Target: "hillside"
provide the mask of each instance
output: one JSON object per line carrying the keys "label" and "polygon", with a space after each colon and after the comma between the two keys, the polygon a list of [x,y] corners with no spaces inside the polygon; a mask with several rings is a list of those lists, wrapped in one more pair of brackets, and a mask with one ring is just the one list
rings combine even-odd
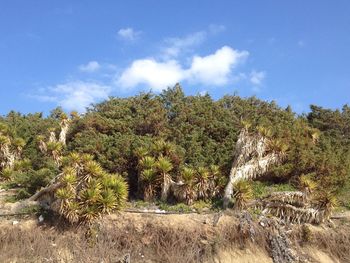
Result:
{"label": "hillside", "polygon": [[[336,247],[335,243],[350,244],[344,233],[349,233],[348,219],[334,219],[334,213],[350,209],[350,108],[346,105],[340,110],[332,110],[312,105],[308,114],[296,115],[290,107],[284,109],[272,102],[265,102],[254,97],[246,98],[228,95],[215,101],[208,95],[185,96],[180,84],[159,94],[146,93],[126,98],[112,98],[90,107],[83,115],[72,111],[69,115],[57,107],[46,117],[42,113],[24,114],[13,111],[0,118],[0,181],[3,195],[10,195],[2,200],[0,213],[45,214],[45,224],[40,226],[30,226],[30,231],[24,230],[22,224],[11,226],[8,221],[2,221],[5,227],[1,234],[3,249],[15,261],[15,247],[20,236],[27,237],[20,242],[29,242],[35,235],[41,237],[37,246],[62,238],[60,247],[67,258],[61,262],[83,262],[80,255],[76,255],[64,243],[85,247],[91,241],[95,249],[85,253],[101,252],[120,257],[124,253],[143,256],[151,262],[175,262],[175,255],[179,256],[178,262],[226,262],[218,258],[248,257],[247,262],[253,262],[253,256],[276,262],[317,262],[317,256],[334,258],[329,262],[343,262],[349,253]],[[181,214],[172,215],[139,213],[146,209],[158,212],[170,211]],[[117,252],[103,252],[99,246],[112,246],[119,246]],[[101,232],[108,240],[91,239],[93,231]],[[59,262],[58,252],[45,247],[52,256],[52,262]],[[38,258],[32,262],[42,262],[43,249],[38,247]],[[112,230],[124,235],[116,237],[105,235]],[[63,236],[58,238],[62,224],[71,229],[63,231]],[[319,243],[315,241],[329,238],[332,242]],[[144,242],[151,244],[147,251],[143,251]],[[25,250],[18,262],[27,257]],[[90,262],[98,262],[92,254]],[[217,216],[220,223],[211,223]],[[77,230],[76,226],[84,226],[84,230]],[[115,260],[108,257],[106,263]],[[90,238],[82,238],[89,233]]]}

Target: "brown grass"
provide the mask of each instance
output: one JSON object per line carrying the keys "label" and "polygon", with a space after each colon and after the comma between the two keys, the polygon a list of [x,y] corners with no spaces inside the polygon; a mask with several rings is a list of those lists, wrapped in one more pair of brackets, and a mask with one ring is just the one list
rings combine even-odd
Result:
{"label": "brown grass", "polygon": [[293,242],[301,251],[308,252],[309,248],[311,248],[316,251],[322,251],[336,262],[338,261],[341,262],[348,263],[350,259],[350,225],[337,222],[337,225],[334,225],[331,227],[324,226],[318,227],[306,224],[295,228],[294,231],[294,235]]}
{"label": "brown grass", "polygon": [[[248,217],[231,214],[225,214],[220,219],[219,224],[214,226],[215,216],[211,215],[150,215],[122,213],[118,215],[113,215],[101,221],[89,229],[85,227],[69,227],[62,222],[56,221],[40,226],[36,226],[36,221],[32,224],[27,224],[22,219],[20,224],[13,226],[10,221],[0,223],[0,262],[7,263],[30,263],[53,262],[61,263],[65,262],[82,263],[117,263],[119,259],[129,254],[132,262],[170,262],[174,263],[195,262],[218,262],[218,254],[225,255],[229,250],[232,255],[244,254],[244,251],[258,252],[267,256],[269,251],[268,238],[270,229],[260,226]],[[290,236],[293,247],[307,257],[308,248],[317,249],[342,262],[349,262],[350,254],[350,224],[338,224],[338,226],[331,228],[323,226],[319,227],[309,225],[293,226],[293,232]]]}
{"label": "brown grass", "polygon": [[[264,236],[258,232],[254,233],[254,241],[251,237],[251,229],[246,229],[233,219],[230,224],[221,224],[215,228],[212,225],[188,221],[187,225],[182,224],[170,225],[166,223],[166,218],[161,218],[162,224],[153,218],[144,218],[142,223],[138,220],[132,221],[127,217],[121,216],[117,218],[106,220],[94,226],[88,232],[86,228],[67,229],[48,226],[25,228],[18,226],[0,227],[0,262],[68,262],[87,263],[94,262],[115,263],[126,254],[130,254],[131,262],[170,262],[174,263],[195,262],[213,262],[218,250],[222,250],[226,247],[231,249],[238,246],[237,250],[249,247],[253,243],[264,250],[265,242]],[[258,241],[262,244],[257,245]]]}

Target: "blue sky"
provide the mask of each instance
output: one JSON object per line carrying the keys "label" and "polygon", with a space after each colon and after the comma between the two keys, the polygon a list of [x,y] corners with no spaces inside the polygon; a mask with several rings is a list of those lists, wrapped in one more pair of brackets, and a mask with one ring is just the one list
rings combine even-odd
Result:
{"label": "blue sky", "polygon": [[93,1],[1,0],[0,5],[0,115],[13,109],[24,113],[41,111],[46,112],[60,104],[67,110],[83,110],[90,103],[101,101],[109,96],[130,96],[149,89],[157,92],[180,81],[187,95],[208,92],[215,100],[225,94],[253,95],[266,100],[274,100],[282,106],[291,105],[296,112],[307,112],[310,103],[332,108],[340,108],[350,100],[350,1],[344,0],[331,1],[323,0],[265,0],[217,1],[197,0],[157,1],[153,0],[131,1]]}

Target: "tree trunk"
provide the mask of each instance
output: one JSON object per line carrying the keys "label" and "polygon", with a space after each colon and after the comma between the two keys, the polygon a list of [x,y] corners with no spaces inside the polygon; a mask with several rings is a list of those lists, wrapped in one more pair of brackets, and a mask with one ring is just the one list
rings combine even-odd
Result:
{"label": "tree trunk", "polygon": [[163,177],[163,182],[161,192],[161,201],[166,202],[168,198],[172,181],[169,175],[168,174],[164,174]]}
{"label": "tree trunk", "polygon": [[37,201],[39,198],[45,194],[47,194],[52,193],[63,185],[61,182],[59,182],[50,185],[42,189],[38,192],[32,196],[27,200],[32,201]]}
{"label": "tree trunk", "polygon": [[66,145],[66,137],[69,127],[69,120],[67,119],[63,119],[60,124],[61,127],[61,131],[59,135],[59,142],[60,142],[64,145]]}
{"label": "tree trunk", "polygon": [[281,161],[281,154],[273,152],[265,156],[264,155],[266,152],[268,141],[267,139],[259,134],[250,135],[246,129],[242,129],[239,135],[236,145],[234,155],[234,159],[232,167],[230,173],[228,183],[225,188],[223,200],[223,204],[224,208],[227,208],[231,200],[233,193],[233,188],[234,184],[240,180],[246,180],[253,179],[267,172],[270,166],[276,164]]}

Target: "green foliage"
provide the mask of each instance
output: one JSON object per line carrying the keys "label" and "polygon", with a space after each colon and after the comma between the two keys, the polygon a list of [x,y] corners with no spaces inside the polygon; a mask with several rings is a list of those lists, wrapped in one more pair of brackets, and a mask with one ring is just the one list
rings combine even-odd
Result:
{"label": "green foliage", "polygon": [[[142,197],[149,200],[158,199],[163,182],[160,174],[166,174],[168,179],[176,181],[180,180],[186,184],[185,192],[188,200],[207,200],[219,198],[223,191],[233,160],[233,153],[238,134],[243,127],[270,138],[269,151],[278,151],[284,153],[283,163],[275,167],[258,182],[252,182],[252,195],[256,198],[262,197],[273,191],[303,190],[318,193],[324,191],[333,193],[343,206],[349,205],[350,173],[350,109],[347,104],[340,110],[332,110],[313,105],[309,114],[299,116],[293,113],[290,107],[283,109],[277,106],[275,102],[265,102],[254,97],[242,98],[236,95],[228,95],[218,100],[214,100],[208,95],[185,96],[179,84],[158,94],[144,93],[126,98],[110,98],[89,108],[85,114],[72,113],[66,146],[56,142],[48,142],[49,130],[54,131],[58,136],[61,120],[68,117],[61,108],[56,108],[45,118],[42,113],[24,114],[12,111],[5,116],[0,117],[0,146],[9,145],[11,152],[21,151],[21,156],[12,167],[0,167],[0,178],[8,185],[20,187],[22,198],[30,195],[46,185],[55,176],[63,171],[65,175],[61,179],[64,184],[73,188],[81,179],[87,182],[84,196],[89,200],[99,199],[101,204],[82,207],[77,198],[65,205],[67,217],[77,221],[77,208],[87,219],[97,217],[101,211],[107,212],[114,209],[114,204],[118,203],[114,193],[125,192],[124,182],[120,176],[110,176],[106,174],[121,174],[127,179],[132,197]],[[51,157],[41,152],[38,146],[40,141],[46,142],[48,152],[64,158],[55,163]],[[97,179],[102,186],[100,190],[92,189],[88,190]],[[76,173],[76,168],[84,165],[84,171],[82,175]],[[69,187],[63,189],[61,194],[71,194]]]}
{"label": "green foliage", "polygon": [[192,208],[189,206],[183,203],[179,203],[174,205],[172,205],[165,203],[159,203],[158,205],[159,209],[169,212],[186,213],[188,213],[193,212]]}
{"label": "green foliage", "polygon": [[96,162],[91,160],[90,156],[84,155],[71,154],[66,160],[66,165],[63,169],[63,172],[58,181],[62,184],[56,191],[55,195],[60,204],[59,213],[71,223],[84,222],[90,223],[91,221],[104,214],[121,209],[125,205],[128,195],[128,186],[124,179],[119,174],[110,174],[104,171],[102,167]]}
{"label": "green foliage", "polygon": [[235,209],[242,210],[240,209],[245,209],[248,203],[253,197],[253,193],[252,188],[249,182],[241,180],[234,184],[234,205]]}
{"label": "green foliage", "polygon": [[250,182],[250,184],[252,188],[252,194],[255,199],[259,198],[263,198],[274,192],[285,192],[296,191],[296,188],[292,185],[288,183],[282,183],[276,184],[268,182],[252,181],[254,182]]}

